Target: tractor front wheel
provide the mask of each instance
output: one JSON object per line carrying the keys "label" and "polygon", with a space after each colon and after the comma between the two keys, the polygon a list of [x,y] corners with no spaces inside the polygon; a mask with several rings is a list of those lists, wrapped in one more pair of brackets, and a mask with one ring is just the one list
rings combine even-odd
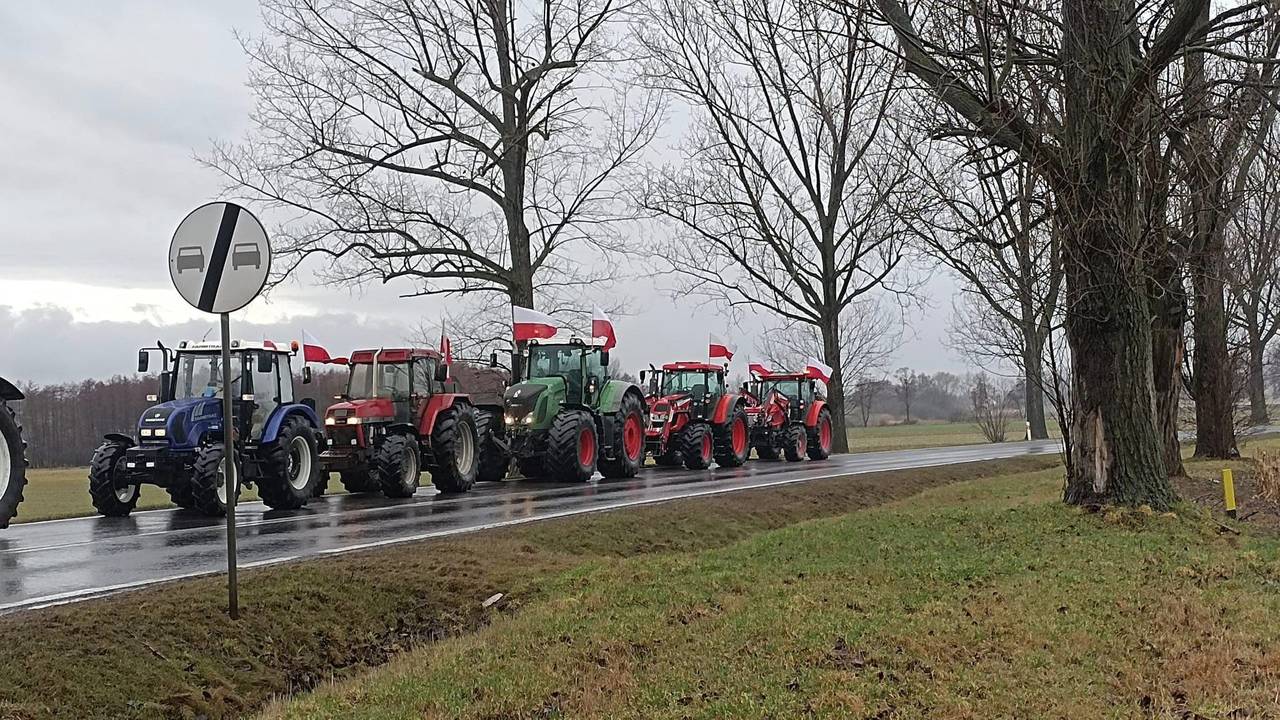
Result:
{"label": "tractor front wheel", "polygon": [[130,444],[119,440],[107,440],[96,449],[91,462],[89,476],[89,490],[94,507],[102,515],[109,517],[126,517],[134,510],[141,490],[136,483],[131,483],[125,471],[124,459]]}
{"label": "tractor front wheel", "polygon": [[287,420],[279,431],[276,442],[265,451],[262,466],[264,476],[257,482],[261,499],[270,508],[280,510],[291,510],[303,508],[315,496],[321,473],[316,432],[302,417],[296,415]]}
{"label": "tractor front wheel", "polygon": [[177,481],[172,483],[166,490],[173,503],[184,510],[189,510],[195,508],[195,499],[191,487],[188,482],[181,481]]}
{"label": "tractor front wheel", "polygon": [[25,451],[26,445],[22,438],[22,429],[13,410],[4,402],[0,400],[0,529],[8,527],[10,520],[17,515],[17,506],[23,499],[23,493],[26,482],[26,462]]}
{"label": "tractor front wheel", "polygon": [[656,465],[662,467],[681,467],[683,464],[683,459],[677,450],[669,450],[667,453],[655,456],[654,460]]}
{"label": "tractor front wheel", "polygon": [[385,495],[390,498],[405,498],[412,497],[419,487],[421,466],[418,444],[415,438],[405,433],[394,433],[386,435],[373,451],[373,463],[380,487]]}
{"label": "tractor front wheel", "polygon": [[190,481],[190,488],[196,510],[209,517],[218,517],[225,516],[228,502],[228,486],[234,484],[237,499],[239,495],[241,483],[232,481],[225,475],[224,448],[222,443],[215,443],[203,447],[199,452],[193,465]]}
{"label": "tractor front wheel", "polygon": [[614,434],[613,449],[614,458],[599,461],[599,469],[605,478],[616,479],[636,477],[643,462],[645,441],[644,419],[642,402],[634,395],[626,395],[614,423],[616,427]]}
{"label": "tractor front wheel", "polygon": [[441,411],[437,416],[431,436],[432,452],[437,465],[429,468],[433,484],[440,492],[461,493],[468,491],[474,484],[477,478],[479,449],[476,418],[473,408],[465,404],[457,404],[449,409]]}
{"label": "tractor front wheel", "polygon": [[747,415],[744,409],[739,407],[730,417],[717,434],[715,462],[722,467],[739,467],[745,463],[750,453],[750,432]]}
{"label": "tractor front wheel", "polygon": [[546,469],[551,479],[562,482],[588,482],[594,475],[598,467],[599,446],[594,419],[588,412],[574,410],[563,410],[556,416],[549,433]]}
{"label": "tractor front wheel", "polygon": [[831,453],[833,432],[831,414],[827,408],[823,408],[820,412],[815,426],[809,429],[807,441],[808,445],[807,451],[808,457],[812,460],[820,460],[827,459]]}
{"label": "tractor front wheel", "polygon": [[806,454],[807,442],[807,433],[805,427],[799,424],[793,424],[787,428],[785,436],[786,440],[783,448],[786,460],[789,462],[795,462],[803,460]]}
{"label": "tractor front wheel", "polygon": [[516,463],[518,471],[523,478],[530,480],[535,480],[543,477],[546,473],[545,464],[543,458],[539,456],[516,459]]}
{"label": "tractor front wheel", "polygon": [[355,494],[376,491],[379,487],[370,476],[368,468],[341,470],[339,476],[340,481],[346,491],[351,494]]}
{"label": "tractor front wheel", "polygon": [[776,448],[770,445],[757,445],[755,449],[758,459],[762,460],[775,461],[779,459],[779,454]]}
{"label": "tractor front wheel", "polygon": [[500,446],[500,438],[503,428],[502,414],[476,408],[475,415],[479,454],[478,458],[477,481],[486,482],[495,482],[503,480],[507,474],[510,463],[510,454]]}
{"label": "tractor front wheel", "polygon": [[680,454],[683,458],[685,466],[691,470],[701,470],[709,468],[714,458],[714,441],[711,429],[707,424],[699,422],[690,425],[682,430],[679,439]]}

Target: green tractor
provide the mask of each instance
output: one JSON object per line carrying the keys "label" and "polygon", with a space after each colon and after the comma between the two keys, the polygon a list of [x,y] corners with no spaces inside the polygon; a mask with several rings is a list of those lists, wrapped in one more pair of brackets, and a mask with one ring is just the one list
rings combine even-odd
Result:
{"label": "green tractor", "polygon": [[632,383],[610,378],[608,351],[594,341],[572,338],[565,341],[531,341],[524,352],[522,377],[504,393],[504,437],[494,438],[505,446],[526,478],[543,478],[560,482],[587,482],[598,470],[607,479],[635,477],[643,463],[646,419],[643,392]]}

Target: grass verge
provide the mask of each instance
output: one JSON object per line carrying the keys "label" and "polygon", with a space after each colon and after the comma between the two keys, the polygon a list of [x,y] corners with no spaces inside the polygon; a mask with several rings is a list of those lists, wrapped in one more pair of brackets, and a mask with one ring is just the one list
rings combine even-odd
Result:
{"label": "grass verge", "polygon": [[595,559],[549,579],[517,615],[500,617],[478,632],[415,650],[378,669],[268,709],[267,718],[595,718],[850,717],[895,718],[1083,717],[1274,717],[1280,710],[1280,596],[1280,542],[1273,537],[1226,534],[1197,507],[1166,515],[1116,510],[1091,515],[1059,504],[1060,470],[1010,474],[940,487],[888,506],[763,532],[715,549],[626,559]]}
{"label": "grass verge", "polygon": [[[810,519],[846,513],[961,480],[1050,467],[1054,458],[1025,459],[855,476],[662,504],[628,511],[595,514],[242,573],[243,620],[234,624],[224,617],[222,579],[196,579],[81,604],[0,617],[0,718],[81,718],[240,717],[280,694],[304,691],[383,663],[398,653],[475,630],[520,608],[554,603],[565,583],[632,556],[681,556],[731,544],[760,533]],[[495,592],[506,593],[503,601],[486,610],[480,603]]]}

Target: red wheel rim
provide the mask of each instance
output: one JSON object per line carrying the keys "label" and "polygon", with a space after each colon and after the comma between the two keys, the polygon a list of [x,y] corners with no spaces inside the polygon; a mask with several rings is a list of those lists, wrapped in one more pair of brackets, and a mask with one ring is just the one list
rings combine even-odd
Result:
{"label": "red wheel rim", "polygon": [[595,455],[595,437],[590,428],[583,428],[579,435],[578,448],[579,459],[580,465],[585,467],[591,465]]}
{"label": "red wheel rim", "polygon": [[702,455],[705,460],[711,458],[713,449],[712,439],[709,434],[704,434],[702,442]]}
{"label": "red wheel rim", "polygon": [[747,447],[748,437],[746,422],[742,417],[735,420],[732,430],[732,447],[736,455],[740,455],[744,453]]}
{"label": "red wheel rim", "polygon": [[825,452],[830,450],[832,438],[832,430],[830,420],[824,417],[821,422],[819,434],[820,447]]}
{"label": "red wheel rim", "polygon": [[639,458],[643,442],[643,433],[640,420],[637,416],[633,414],[626,419],[623,430],[623,445],[626,456],[630,461]]}

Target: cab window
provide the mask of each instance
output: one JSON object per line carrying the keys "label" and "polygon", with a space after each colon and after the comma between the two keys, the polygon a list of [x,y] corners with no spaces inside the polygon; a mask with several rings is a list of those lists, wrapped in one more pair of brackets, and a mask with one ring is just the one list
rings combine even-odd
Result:
{"label": "cab window", "polygon": [[413,378],[413,392],[418,395],[427,395],[439,392],[434,378],[436,362],[433,358],[421,358],[414,361]]}
{"label": "cab window", "polygon": [[279,399],[281,404],[292,404],[295,400],[290,360],[289,356],[285,355],[278,355],[279,360],[278,364],[280,373],[279,381]]}

